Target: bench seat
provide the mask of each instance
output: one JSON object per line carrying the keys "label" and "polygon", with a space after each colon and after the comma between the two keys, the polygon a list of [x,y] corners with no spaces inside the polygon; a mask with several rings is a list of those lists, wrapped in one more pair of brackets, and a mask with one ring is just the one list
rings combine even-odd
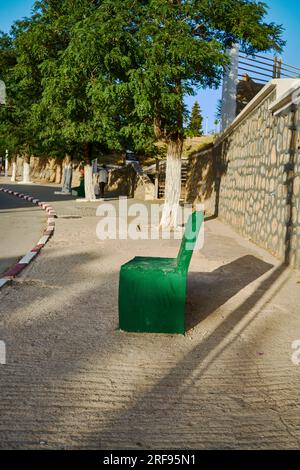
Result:
{"label": "bench seat", "polygon": [[187,277],[188,269],[192,255],[203,220],[203,212],[194,212],[188,220],[177,258],[141,257],[135,257],[121,267],[119,285],[119,326],[121,330],[129,332],[166,333],[185,334],[185,308]]}

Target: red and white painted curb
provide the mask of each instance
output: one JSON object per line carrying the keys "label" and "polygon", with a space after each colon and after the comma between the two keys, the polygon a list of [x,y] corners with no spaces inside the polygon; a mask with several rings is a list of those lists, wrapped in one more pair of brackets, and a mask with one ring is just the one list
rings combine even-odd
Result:
{"label": "red and white painted curb", "polygon": [[38,206],[42,209],[46,211],[47,215],[47,225],[44,231],[43,235],[34,247],[24,256],[11,268],[4,274],[3,278],[0,278],[0,289],[5,285],[11,282],[13,278],[17,276],[20,272],[30,264],[33,259],[37,256],[40,251],[46,244],[54,233],[56,213],[54,209],[48,204],[39,200],[28,195],[0,187],[0,191],[25,200],[33,204]]}

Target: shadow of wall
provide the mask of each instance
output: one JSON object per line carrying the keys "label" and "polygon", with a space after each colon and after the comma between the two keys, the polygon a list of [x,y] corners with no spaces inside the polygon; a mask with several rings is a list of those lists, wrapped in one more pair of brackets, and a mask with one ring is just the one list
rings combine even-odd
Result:
{"label": "shadow of wall", "polygon": [[[226,150],[223,145],[214,146],[212,143],[209,147],[202,151],[191,155],[189,159],[186,189],[186,197],[185,202],[193,205],[198,204],[204,204],[207,219],[218,217],[219,205],[219,195],[222,176],[226,173],[228,161],[226,163]],[[226,147],[226,142],[224,144]]]}
{"label": "shadow of wall", "polygon": [[191,155],[188,161],[185,202],[194,205],[198,203],[204,203],[210,209],[214,206],[215,192],[216,167],[214,160],[213,144],[208,149]]}

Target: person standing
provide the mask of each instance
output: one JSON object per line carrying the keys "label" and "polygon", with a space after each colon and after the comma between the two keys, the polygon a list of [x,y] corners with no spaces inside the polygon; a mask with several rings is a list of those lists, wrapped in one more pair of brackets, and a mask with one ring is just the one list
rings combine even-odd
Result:
{"label": "person standing", "polygon": [[107,183],[108,179],[108,171],[106,166],[105,164],[100,168],[99,173],[99,181],[100,197],[102,198],[104,197],[104,193],[105,187]]}

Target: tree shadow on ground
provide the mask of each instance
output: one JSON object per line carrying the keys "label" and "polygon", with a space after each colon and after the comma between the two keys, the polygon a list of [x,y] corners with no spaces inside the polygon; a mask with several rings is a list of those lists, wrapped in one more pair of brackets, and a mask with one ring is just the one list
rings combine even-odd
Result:
{"label": "tree shadow on ground", "polygon": [[201,273],[191,272],[188,278],[187,298],[186,309],[186,331],[190,330],[216,310],[228,300],[249,284],[270,270],[273,266],[251,255],[246,255],[226,265],[221,266],[214,271]]}
{"label": "tree shadow on ground", "polygon": [[[126,449],[149,448],[177,448],[182,445],[186,448],[195,448],[190,438],[197,440],[197,445],[204,445],[207,433],[208,419],[212,422],[215,430],[217,425],[216,420],[220,420],[220,434],[214,433],[214,440],[216,447],[226,447],[226,441],[230,441],[229,448],[238,447],[240,443],[234,433],[234,421],[230,420],[231,412],[227,411],[230,428],[222,432],[222,425],[227,416],[212,416],[213,410],[208,415],[205,406],[205,397],[192,395],[193,388],[197,383],[201,390],[201,379],[217,360],[256,319],[264,307],[265,302],[255,311],[256,307],[275,282],[281,277],[287,268],[283,263],[275,269],[271,273],[243,303],[232,311],[222,323],[198,344],[183,356],[169,372],[154,385],[136,398],[125,410],[113,413],[105,413],[107,420],[105,428],[84,436],[86,445],[92,445],[101,449],[120,448]],[[191,422],[197,418],[198,427],[191,428]],[[211,393],[218,393],[219,388]],[[187,433],[188,441],[183,433]],[[238,330],[234,331],[240,323]],[[196,418],[195,410],[198,410]],[[216,394],[216,403],[218,399]]]}
{"label": "tree shadow on ground", "polygon": [[191,154],[188,159],[188,174],[186,186],[185,202],[192,204],[196,202],[203,202],[211,197],[215,189],[215,170],[214,161],[212,157],[213,151],[213,144],[210,143],[202,149]]}
{"label": "tree shadow on ground", "polygon": [[[220,325],[191,350],[186,349],[179,361],[171,362],[169,370],[160,374],[151,361],[139,365],[139,374],[150,375],[149,387],[141,393],[132,396],[128,404],[122,397],[124,390],[115,388],[113,368],[125,365],[124,373],[137,374],[127,352],[148,348],[150,353],[160,342],[161,335],[126,335],[115,330],[117,326],[117,299],[118,271],[116,266],[110,274],[102,277],[95,275],[90,285],[80,288],[81,283],[65,276],[69,268],[79,264],[82,277],[86,274],[86,264],[96,259],[94,255],[86,253],[84,257],[71,254],[61,257],[62,276],[65,286],[72,286],[72,291],[58,291],[52,283],[31,286],[31,295],[28,290],[33,281],[24,279],[25,291],[20,284],[13,287],[19,291],[17,306],[10,295],[11,311],[7,320],[11,320],[10,327],[2,337],[11,345],[19,343],[18,351],[10,350],[10,361],[4,370],[1,379],[7,398],[2,420],[4,429],[0,444],[1,448],[40,448],[39,441],[44,438],[50,448],[61,448],[66,441],[68,448],[156,448],[153,439],[160,439],[163,446],[170,441],[174,428],[174,420],[181,418],[178,432],[188,425],[191,407],[198,409],[197,421],[204,421],[199,407],[205,398],[199,396],[196,402],[184,402],[184,396],[192,389],[193,384],[233,340],[231,336],[237,324],[245,318],[282,272],[282,267],[277,268],[238,308],[234,309]],[[238,291],[236,284],[241,288],[268,270],[270,266],[252,256],[245,256],[211,273],[193,274],[195,293],[200,302],[199,288],[206,292],[202,281],[208,282],[206,275],[211,277],[210,284],[220,291],[217,301],[213,292],[200,304],[202,317],[206,316]],[[108,388],[117,403],[122,403],[122,408],[106,406],[102,398],[102,381],[104,389]],[[79,380],[83,381],[87,379],[86,371],[94,367],[99,374],[99,382],[91,382],[78,388]],[[23,303],[33,312],[22,321],[14,321],[14,315],[20,316]],[[82,414],[81,407],[85,392],[90,394],[91,403]],[[170,335],[164,339],[175,347],[182,344],[179,337]],[[215,352],[223,340],[228,340],[228,344]],[[178,433],[174,437],[174,448],[180,439]],[[253,315],[249,315],[246,327],[254,320]],[[244,280],[239,280],[240,274],[237,269],[242,269]],[[201,430],[197,430],[195,437],[199,442]],[[16,370],[22,371],[19,383]],[[47,264],[47,271],[52,273],[51,264]],[[70,413],[70,404],[73,400],[74,410]],[[229,283],[229,272],[235,277]],[[59,294],[62,302],[54,301]],[[100,265],[96,274],[103,272]],[[33,381],[35,393],[31,393]],[[47,295],[48,303],[43,304]],[[105,298],[113,300],[106,303]],[[36,418],[40,424],[36,427]]]}
{"label": "tree shadow on ground", "polygon": [[6,257],[5,258],[3,253],[0,253],[0,277],[6,276],[5,275],[5,274],[13,265],[17,263],[17,261],[23,256],[17,257],[19,256]]}
{"label": "tree shadow on ground", "polygon": [[[2,184],[1,187],[24,194],[29,195],[40,200],[44,202],[56,202],[61,201],[76,200],[77,196],[58,194],[53,194],[56,192],[61,190],[61,186],[48,186],[36,184],[29,185],[15,184]],[[12,208],[23,207],[25,201],[14,196],[6,193],[5,194],[12,199],[14,199],[14,202],[9,203],[8,208]],[[26,204],[28,204],[32,206],[31,202]]]}
{"label": "tree shadow on ground", "polygon": [[[25,270],[25,275],[15,279],[11,285],[0,290],[0,309],[1,337],[10,347],[6,366],[3,370],[0,379],[1,394],[8,397],[9,405],[1,404],[0,448],[33,448],[39,448],[39,435],[47,436],[50,425],[50,416],[53,412],[58,421],[62,411],[68,409],[68,386],[62,400],[63,408],[58,411],[59,392],[55,391],[54,383],[63,383],[83,368],[90,366],[95,354],[97,358],[114,353],[116,347],[115,341],[119,339],[115,331],[117,324],[117,309],[113,300],[113,307],[103,297],[116,299],[118,271],[101,276],[101,266],[97,270],[98,275],[83,287],[80,279],[86,279],[86,268],[96,261],[105,262],[105,253],[101,253],[101,257],[92,253],[86,253],[58,256],[56,260],[40,260],[45,266],[36,261]],[[15,366],[25,374],[18,384]],[[71,269],[77,269],[78,279],[71,278]],[[42,430],[34,425],[36,417],[42,422]],[[57,280],[57,260],[61,269],[60,275]],[[46,387],[52,390],[44,396],[42,391]],[[14,416],[13,420],[7,415],[9,407]],[[20,321],[14,322],[15,317],[21,314]],[[58,430],[56,443],[59,441],[60,430]],[[37,394],[32,393],[33,382]],[[2,427],[6,427],[5,433]]]}
{"label": "tree shadow on ground", "polygon": [[26,201],[13,195],[8,194],[6,193],[0,192],[0,214],[3,213],[8,213],[16,210],[17,209],[23,209],[27,211],[30,210],[39,210],[39,208],[34,206],[31,202]]}

